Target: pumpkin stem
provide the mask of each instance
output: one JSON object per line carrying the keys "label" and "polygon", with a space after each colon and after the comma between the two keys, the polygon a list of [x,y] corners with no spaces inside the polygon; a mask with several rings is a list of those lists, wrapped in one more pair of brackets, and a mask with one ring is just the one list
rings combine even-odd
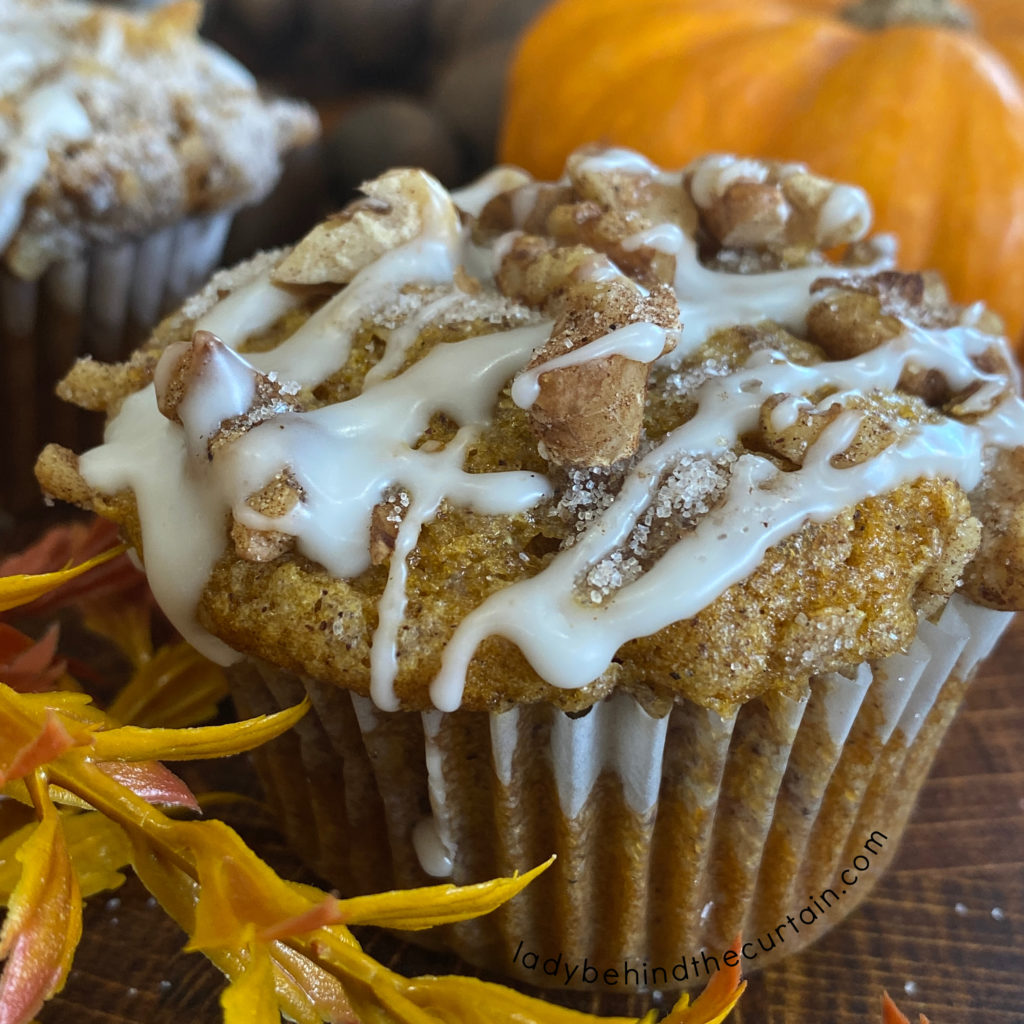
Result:
{"label": "pumpkin stem", "polygon": [[865,29],[882,29],[903,24],[921,24],[961,29],[973,28],[974,21],[970,11],[954,0],[861,0],[843,9],[842,18]]}

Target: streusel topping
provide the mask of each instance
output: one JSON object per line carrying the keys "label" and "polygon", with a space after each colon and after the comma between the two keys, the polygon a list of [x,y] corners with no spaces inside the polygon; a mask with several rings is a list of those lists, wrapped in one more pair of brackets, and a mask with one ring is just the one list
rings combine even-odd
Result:
{"label": "streusel topping", "polygon": [[[890,245],[864,239],[871,217],[865,194],[789,166],[716,156],[670,173],[622,149],[574,153],[560,183],[538,183],[505,171],[453,196],[422,171],[394,171],[366,187],[368,196],[287,249],[219,277],[131,362],[101,374],[84,362],[64,382],[68,396],[112,414],[104,445],[80,457],[50,448],[39,464],[44,488],[118,518],[141,550],[156,595],[182,630],[212,655],[227,661],[239,651],[370,695],[380,707],[497,708],[538,699],[578,710],[618,687],[660,702],[681,695],[721,708],[773,689],[799,695],[811,676],[902,651],[959,586],[976,601],[1008,609],[1021,601],[1009,579],[1024,571],[1020,489],[1013,484],[1024,420],[1019,380],[997,325],[982,308],[952,305],[939,282],[893,270]],[[845,263],[827,264],[820,246],[850,245]]]}

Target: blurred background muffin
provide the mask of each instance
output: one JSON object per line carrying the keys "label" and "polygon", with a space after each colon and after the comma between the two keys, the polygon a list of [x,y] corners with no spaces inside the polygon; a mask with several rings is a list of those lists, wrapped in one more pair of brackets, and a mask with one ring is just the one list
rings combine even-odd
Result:
{"label": "blurred background muffin", "polygon": [[4,1],[0,6],[3,33],[0,120],[0,252],[1,399],[15,410],[0,463],[3,485],[0,507],[7,517],[40,508],[42,502],[30,471],[42,436],[80,439],[81,423],[52,397],[54,383],[78,355],[117,358],[137,343],[163,314],[197,286],[219,262],[235,210],[266,197],[280,177],[282,154],[312,141],[319,131],[316,113],[306,103],[264,97],[251,74],[219,48],[197,37],[201,6],[188,0],[137,13],[63,0]]}

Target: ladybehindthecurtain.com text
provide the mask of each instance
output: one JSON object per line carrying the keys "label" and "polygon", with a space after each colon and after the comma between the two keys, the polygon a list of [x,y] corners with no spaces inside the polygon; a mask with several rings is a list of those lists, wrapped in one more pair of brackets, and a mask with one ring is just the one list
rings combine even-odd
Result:
{"label": "ladybehindthecurtain.com text", "polygon": [[[683,956],[669,967],[649,965],[646,961],[633,962],[623,961],[622,968],[591,964],[586,958],[581,962],[570,963],[559,953],[541,960],[541,954],[524,948],[524,942],[520,941],[511,961],[523,968],[559,978],[564,985],[574,984],[617,986],[621,985],[641,989],[673,986],[713,974],[722,966],[735,967],[744,960],[753,962],[761,952],[768,953],[785,943],[787,935],[799,935],[799,924],[811,926],[844,896],[871,866],[870,856],[859,853],[839,875],[839,891],[830,887],[825,889],[816,897],[809,897],[810,903],[772,929],[751,939],[744,940],[738,948],[729,949],[717,956],[702,950],[698,956]],[[874,856],[879,853],[888,837],[876,829],[869,836],[863,847],[867,854]]]}

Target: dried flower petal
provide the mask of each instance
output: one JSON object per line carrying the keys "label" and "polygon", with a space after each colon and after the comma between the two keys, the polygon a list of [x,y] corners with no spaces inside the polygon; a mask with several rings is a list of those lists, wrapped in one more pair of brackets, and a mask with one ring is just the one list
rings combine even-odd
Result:
{"label": "dried flower petal", "polygon": [[248,951],[248,962],[244,971],[230,983],[221,996],[224,1024],[280,1024],[280,1012],[276,996],[273,966],[268,950],[260,944],[253,944]]}
{"label": "dried flower petal", "polygon": [[195,925],[188,948],[202,950],[245,946],[253,932],[272,931],[282,922],[301,916],[310,909],[312,902],[302,889],[284,881],[248,847],[234,831],[220,821],[211,821],[199,823],[176,823],[174,831],[177,838],[185,840],[194,859],[200,888],[195,914]]}
{"label": "dried flower petal", "polygon": [[742,981],[738,964],[741,950],[741,939],[738,935],[730,949],[735,953],[733,966],[725,965],[717,972],[692,1005],[689,1005],[688,995],[684,994],[665,1018],[662,1024],[721,1024],[735,1006],[746,987],[746,982]]}
{"label": "dried flower petal", "polygon": [[150,727],[181,728],[208,720],[217,714],[219,702],[229,693],[223,670],[183,642],[162,647],[151,657],[141,662],[129,683],[121,690],[107,709],[110,716],[120,722]]}
{"label": "dried flower petal", "polygon": [[405,994],[415,1004],[433,1015],[435,1019],[458,1021],[467,1024],[579,1024],[636,1024],[636,1018],[610,1017],[597,1018],[587,1013],[551,1004],[500,985],[468,977],[417,977],[406,983]]}
{"label": "dried flower petal", "polygon": [[309,707],[308,699],[299,704],[279,712],[223,725],[176,729],[119,726],[96,732],[93,738],[93,755],[99,760],[139,761],[144,760],[191,760],[227,756],[248,751],[288,730],[305,714]]}
{"label": "dried flower petal", "polygon": [[56,651],[60,628],[55,624],[49,628],[40,640],[36,641],[6,623],[0,622],[0,679],[12,688],[21,692],[40,692],[52,689],[63,674],[66,666],[66,662],[56,660]]}
{"label": "dried flower petal", "polygon": [[[883,1024],[910,1024],[909,1020],[898,1008],[886,991],[883,991],[882,1002],[883,1020]],[[918,1024],[929,1024],[928,1018],[919,1013],[919,1019]]]}
{"label": "dried flower petal", "polygon": [[73,604],[118,596],[124,604],[149,603],[148,586],[143,575],[122,552],[126,549],[119,544],[117,525],[97,517],[85,523],[77,522],[56,526],[48,531],[34,544],[25,550],[0,561],[0,576],[39,574],[51,575],[71,565],[82,563],[100,565],[94,558],[115,551],[107,562],[104,558],[103,567],[85,579],[67,585],[59,592],[37,598],[28,610],[39,615]]}
{"label": "dried flower petal", "polygon": [[524,874],[461,887],[449,884],[350,898],[341,901],[345,924],[367,924],[400,930],[420,930],[477,917],[490,912],[509,900],[552,864],[555,858],[551,858]]}
{"label": "dried flower petal", "polygon": [[152,620],[153,602],[149,600],[141,601],[127,600],[121,597],[90,601],[82,610],[82,623],[86,629],[110,641],[126,656],[133,666],[142,666],[153,657]]}
{"label": "dried flower petal", "polygon": [[27,1024],[41,1007],[44,1001],[63,987],[81,932],[81,897],[56,810],[45,795],[45,788],[40,783],[36,788],[41,821],[15,855],[22,866],[22,874],[11,896],[8,913],[0,935],[0,958],[7,958],[0,981],[0,1024]]}
{"label": "dried flower petal", "polygon": [[199,813],[201,808],[194,794],[181,779],[158,761],[130,762],[107,761],[96,763],[100,769],[149,803],[186,809]]}
{"label": "dried flower petal", "polygon": [[121,546],[107,551],[71,568],[37,574],[15,574],[0,578],[0,612],[30,603],[94,568],[112,560],[123,553],[125,547]]}
{"label": "dried flower petal", "polygon": [[[9,745],[5,742],[0,742],[0,750],[8,752],[0,764],[0,787],[9,781],[23,778],[61,754],[70,749],[88,742],[88,736],[72,733],[55,713],[49,711],[43,724],[31,738],[19,744],[16,739]],[[6,740],[12,733],[4,734],[4,723],[0,720],[0,737]],[[13,736],[17,736],[21,729],[12,730]]]}

